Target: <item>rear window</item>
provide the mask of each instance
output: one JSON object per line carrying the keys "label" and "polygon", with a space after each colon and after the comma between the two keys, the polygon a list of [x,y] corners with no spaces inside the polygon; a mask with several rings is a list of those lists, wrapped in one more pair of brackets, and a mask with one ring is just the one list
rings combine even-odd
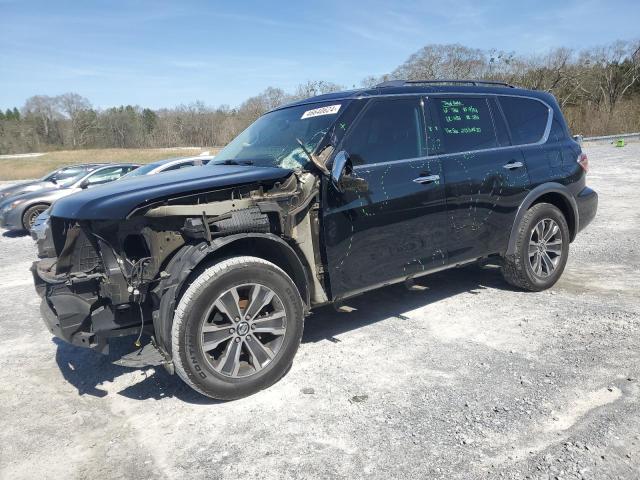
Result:
{"label": "rear window", "polygon": [[[454,153],[492,148],[497,146],[496,136],[488,104],[485,98],[451,97],[447,98],[434,98],[431,110],[438,124],[441,138],[440,153]],[[432,132],[438,126],[430,126],[428,133]]]}
{"label": "rear window", "polygon": [[533,99],[503,96],[499,100],[511,132],[512,141],[514,145],[532,144],[541,140],[544,134],[548,119],[549,112],[547,107],[542,103]]}

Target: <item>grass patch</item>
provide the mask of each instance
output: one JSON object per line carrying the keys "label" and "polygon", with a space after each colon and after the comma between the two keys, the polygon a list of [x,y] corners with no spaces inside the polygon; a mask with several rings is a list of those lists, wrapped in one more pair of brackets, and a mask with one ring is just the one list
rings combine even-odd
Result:
{"label": "grass patch", "polygon": [[166,149],[93,149],[58,151],[50,152],[38,157],[22,158],[0,159],[0,180],[15,180],[39,178],[51,171],[66,165],[82,163],[117,163],[121,162],[140,163],[147,163],[166,158],[196,155],[204,151],[208,151],[214,154],[221,149],[213,147],[201,149],[170,148]]}

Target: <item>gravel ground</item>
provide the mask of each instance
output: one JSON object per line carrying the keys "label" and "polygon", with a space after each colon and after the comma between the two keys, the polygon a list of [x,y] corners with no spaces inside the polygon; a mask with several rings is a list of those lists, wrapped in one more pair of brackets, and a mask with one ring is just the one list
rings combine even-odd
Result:
{"label": "gravel ground", "polygon": [[6,233],[0,239],[0,324],[3,332],[0,341],[0,478],[311,478],[574,479],[640,479],[640,360],[639,356],[640,214],[640,143],[617,149],[609,145],[587,146],[592,168],[588,183],[601,194],[597,220],[572,244],[568,267],[553,290],[534,294],[511,290],[494,267],[475,267],[436,274],[421,281],[429,289],[413,293],[395,285],[363,296],[349,304],[359,310],[346,315],[322,308],[307,320],[304,338],[292,369],[278,384],[247,399],[225,403],[210,402],[161,369],[130,370],[109,363],[132,346],[129,339],[119,341],[108,358],[52,340],[42,323],[28,268],[35,255],[30,238]]}

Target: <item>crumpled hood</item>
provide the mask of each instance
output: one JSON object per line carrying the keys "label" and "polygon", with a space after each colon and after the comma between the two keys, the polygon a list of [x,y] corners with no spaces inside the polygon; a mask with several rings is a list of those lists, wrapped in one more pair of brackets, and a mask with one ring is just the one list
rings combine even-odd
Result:
{"label": "crumpled hood", "polygon": [[262,181],[276,180],[288,176],[292,170],[273,167],[240,166],[230,165],[210,165],[198,168],[189,168],[153,175],[124,179],[87,189],[56,201],[52,207],[51,216],[81,220],[116,220],[126,218],[129,213],[137,207],[170,197],[208,191],[214,189]]}

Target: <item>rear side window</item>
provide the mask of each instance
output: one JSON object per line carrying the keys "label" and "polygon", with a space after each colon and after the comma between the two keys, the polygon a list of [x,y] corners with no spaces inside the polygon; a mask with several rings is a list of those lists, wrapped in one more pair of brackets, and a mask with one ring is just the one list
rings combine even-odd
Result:
{"label": "rear side window", "polygon": [[499,100],[511,132],[512,141],[514,145],[532,144],[541,140],[544,134],[548,119],[549,112],[547,107],[542,103],[536,100],[526,98],[502,96]]}
{"label": "rear side window", "polygon": [[368,106],[352,130],[344,140],[344,148],[349,154],[354,164],[369,164],[421,157],[425,155],[425,139],[422,109],[419,97],[411,98],[376,100]]}
{"label": "rear side window", "polygon": [[[431,112],[435,120],[439,125],[441,143],[438,153],[454,153],[492,148],[497,146],[496,134],[488,104],[486,98],[451,97],[449,98],[434,98],[429,100],[432,104]],[[437,125],[430,125],[431,132]]]}

